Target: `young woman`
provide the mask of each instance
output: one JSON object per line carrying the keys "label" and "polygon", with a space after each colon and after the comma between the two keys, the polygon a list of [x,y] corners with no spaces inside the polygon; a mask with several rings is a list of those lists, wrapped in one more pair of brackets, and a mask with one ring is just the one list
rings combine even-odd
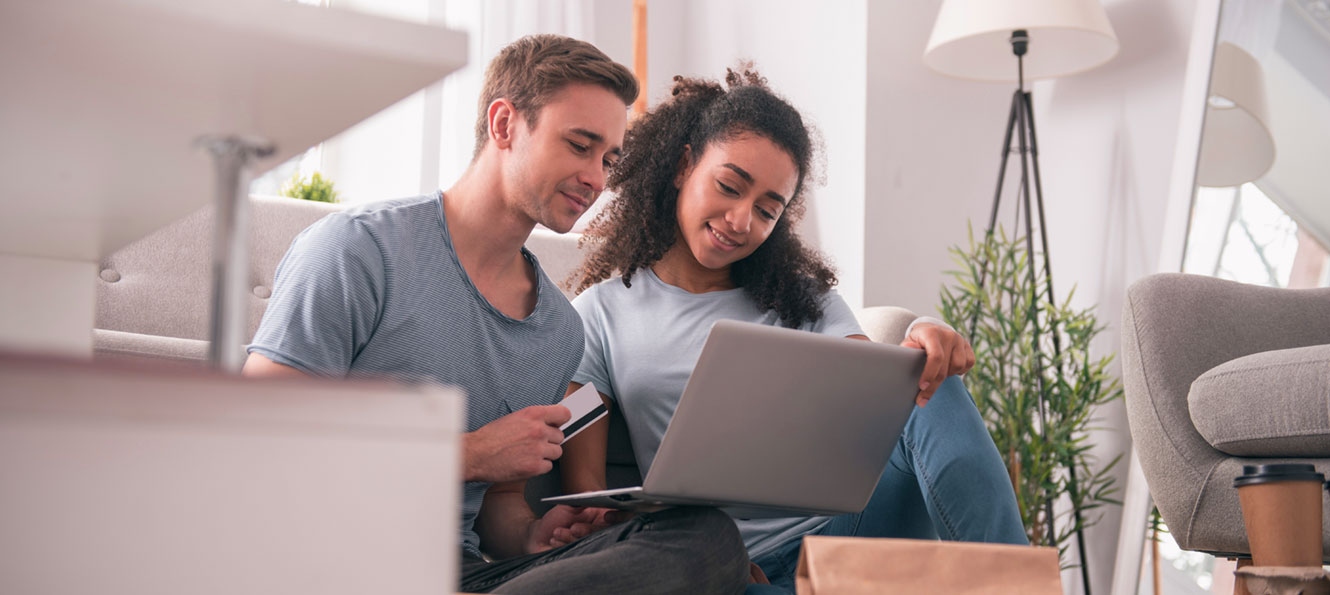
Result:
{"label": "young woman", "polygon": [[[637,121],[626,134],[624,154],[607,184],[618,196],[592,224],[587,236],[594,245],[576,280],[580,294],[573,303],[584,321],[587,349],[570,391],[593,381],[605,400],[625,416],[639,467],[646,474],[713,321],[734,319],[867,340],[848,305],[832,290],[836,275],[817,253],[804,246],[795,231],[816,149],[798,111],[773,93],[757,73],[729,71],[726,84],[676,77],[672,97]],[[969,344],[941,322],[923,318],[911,326],[904,345],[926,349],[928,361],[916,407],[866,510],[856,515],[738,521],[749,554],[774,584],[791,590],[801,539],[805,534],[930,538],[1027,544],[1006,471],[971,398],[957,376],[974,365]],[[607,425],[604,421],[567,444],[560,464],[566,489],[577,491],[603,489]],[[735,427],[735,440],[757,428]],[[579,536],[565,532],[556,537],[556,544]]]}

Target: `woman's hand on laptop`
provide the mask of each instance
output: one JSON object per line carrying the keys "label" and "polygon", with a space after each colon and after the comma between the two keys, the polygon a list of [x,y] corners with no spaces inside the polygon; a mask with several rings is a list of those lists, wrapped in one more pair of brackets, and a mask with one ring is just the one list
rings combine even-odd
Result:
{"label": "woman's hand on laptop", "polygon": [[926,363],[920,379],[920,391],[916,397],[917,406],[924,407],[946,377],[965,373],[975,365],[975,357],[970,343],[955,331],[949,328],[927,323],[914,324],[901,346],[923,349],[926,354]]}
{"label": "woman's hand on laptop", "polygon": [[566,545],[602,529],[627,520],[632,517],[632,513],[612,509],[591,507],[578,507],[563,505],[558,505],[549,510],[544,516],[532,523],[527,545],[527,553],[534,553]]}

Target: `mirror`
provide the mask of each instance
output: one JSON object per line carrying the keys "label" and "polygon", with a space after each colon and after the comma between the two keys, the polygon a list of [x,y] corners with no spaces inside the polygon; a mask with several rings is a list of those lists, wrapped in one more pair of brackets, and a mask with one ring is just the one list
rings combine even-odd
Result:
{"label": "mirror", "polygon": [[[1272,287],[1301,288],[1330,287],[1330,162],[1330,52],[1330,0],[1221,0],[1213,50],[1207,93],[1192,100],[1195,115],[1204,114],[1182,262],[1182,271]],[[1234,562],[1179,548],[1160,521],[1151,516],[1135,590],[1136,594],[1232,594]],[[1158,524],[1159,533],[1148,530]]]}
{"label": "mirror", "polygon": [[1225,0],[1222,5],[1209,91],[1182,271],[1268,286],[1298,288],[1330,286],[1330,175],[1330,71],[1330,4],[1325,0]]}

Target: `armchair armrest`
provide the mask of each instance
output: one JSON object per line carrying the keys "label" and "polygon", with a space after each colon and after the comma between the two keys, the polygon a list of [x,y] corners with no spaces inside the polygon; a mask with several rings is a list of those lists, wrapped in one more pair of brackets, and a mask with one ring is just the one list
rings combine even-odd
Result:
{"label": "armchair armrest", "polygon": [[911,323],[919,316],[904,308],[889,306],[867,307],[855,312],[857,319],[868,337],[875,342],[893,344],[899,344],[904,340],[906,331]]}

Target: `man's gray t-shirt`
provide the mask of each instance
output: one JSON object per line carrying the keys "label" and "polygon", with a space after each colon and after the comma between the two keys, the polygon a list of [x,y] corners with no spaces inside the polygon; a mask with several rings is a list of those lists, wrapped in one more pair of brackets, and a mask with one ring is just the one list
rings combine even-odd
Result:
{"label": "man's gray t-shirt", "polygon": [[[456,257],[442,207],[442,192],[422,196],[382,202],[331,214],[299,234],[277,268],[272,297],[249,350],[312,375],[328,377],[378,377],[410,382],[430,382],[461,386],[467,393],[467,429],[471,432],[502,416],[529,406],[559,403],[583,352],[583,331],[577,314],[527,250],[522,252],[538,274],[538,297],[535,309],[526,319],[516,320],[497,310],[479,293]],[[461,524],[464,549],[479,555],[479,539],[473,525],[489,483],[466,483]]]}
{"label": "man's gray t-shirt", "polygon": [[[583,320],[586,336],[586,350],[573,381],[583,384],[591,382],[619,408],[625,418],[640,472],[646,475],[713,323],[725,319],[779,326],[779,316],[773,311],[761,311],[741,288],[695,294],[663,282],[649,269],[637,271],[629,288],[617,277],[593,286],[574,299],[573,304]],[[804,517],[736,521],[751,557],[756,557],[789,540],[818,528],[827,521],[827,517]],[[804,324],[802,330],[837,336],[864,334],[849,306],[833,290],[820,300],[824,313],[818,321]],[[734,427],[734,439],[739,440],[755,428]]]}

